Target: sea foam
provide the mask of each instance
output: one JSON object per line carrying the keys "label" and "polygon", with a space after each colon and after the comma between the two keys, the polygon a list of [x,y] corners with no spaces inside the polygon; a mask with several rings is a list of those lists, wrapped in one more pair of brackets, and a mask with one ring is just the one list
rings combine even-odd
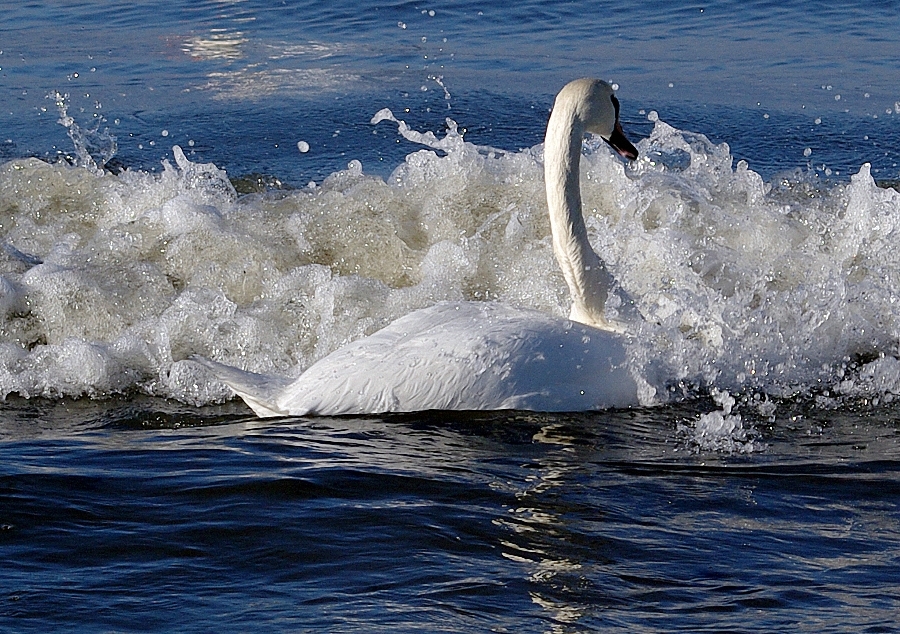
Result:
{"label": "sea foam", "polygon": [[[543,186],[542,146],[511,153],[466,143],[451,120],[444,137],[414,131],[384,110],[372,121],[397,125],[402,136],[425,147],[411,152],[386,180],[368,175],[357,160],[313,187],[238,195],[221,169],[189,158],[177,145],[159,172],[125,170],[116,175],[93,166],[17,159],[0,167],[0,394],[55,397],[140,392],[201,404],[229,398],[230,392],[187,357],[199,354],[253,371],[293,375],[348,342],[371,333],[411,311],[444,300],[500,301],[564,317],[568,312],[567,289],[553,257]],[[583,201],[590,239],[620,285],[608,308],[632,322],[630,361],[648,405],[713,389],[733,394],[891,400],[900,388],[896,377],[900,283],[900,256],[895,247],[900,216],[900,193],[876,186],[865,164],[849,182],[824,182],[810,172],[785,173],[767,183],[743,161],[735,164],[728,147],[653,118],[653,133],[637,145],[642,157],[627,166],[596,139],[587,143],[582,168]]]}

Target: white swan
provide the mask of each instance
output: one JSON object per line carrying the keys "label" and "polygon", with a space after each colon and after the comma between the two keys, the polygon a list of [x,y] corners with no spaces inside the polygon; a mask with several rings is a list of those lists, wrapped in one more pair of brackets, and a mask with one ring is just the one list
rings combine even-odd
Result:
{"label": "white swan", "polygon": [[415,411],[434,409],[457,410],[524,409],[538,411],[581,411],[638,404],[637,385],[627,369],[623,335],[614,331],[603,313],[612,278],[589,244],[581,209],[579,166],[584,132],[597,133],[625,158],[636,159],[637,151],[624,135],[618,120],[618,102],[609,84],[595,79],[580,79],[567,84],[558,94],[548,125],[544,150],[545,178],[554,250],[573,298],[570,320],[489,302],[447,302],[410,313],[370,336],[350,343],[312,365],[297,379],[259,375],[195,357],[235,391],[260,417],[311,414],[328,415]]}

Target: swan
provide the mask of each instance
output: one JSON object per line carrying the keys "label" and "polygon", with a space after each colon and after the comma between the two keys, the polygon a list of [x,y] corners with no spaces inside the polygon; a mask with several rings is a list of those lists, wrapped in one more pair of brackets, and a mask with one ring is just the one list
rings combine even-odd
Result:
{"label": "swan", "polygon": [[613,279],[589,243],[582,213],[579,168],[583,137],[587,131],[598,135],[623,157],[634,160],[638,152],[626,137],[618,120],[619,105],[611,86],[602,80],[584,78],[570,82],[558,93],[547,127],[544,150],[545,181],[554,252],[571,293],[572,305],[569,320],[493,302],[443,302],[408,314],[371,335],[348,344],[313,364],[296,379],[256,374],[194,356],[245,401],[258,416],[358,414],[431,410],[488,410],[579,411],[638,405],[637,385],[628,368],[625,347],[627,336],[605,316],[604,305]]}

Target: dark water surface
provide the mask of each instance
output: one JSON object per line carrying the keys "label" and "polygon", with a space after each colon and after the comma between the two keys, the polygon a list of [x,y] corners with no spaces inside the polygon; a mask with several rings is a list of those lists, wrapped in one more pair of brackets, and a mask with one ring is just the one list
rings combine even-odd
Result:
{"label": "dark water surface", "polygon": [[7,631],[427,631],[842,631],[889,632],[897,626],[900,548],[900,434],[895,411],[796,414],[792,424],[761,433],[768,449],[746,457],[696,452],[677,433],[698,406],[589,415],[481,414],[438,413],[384,418],[284,419],[261,423],[234,406],[198,410],[139,400],[112,403],[11,401],[5,406],[0,444],[0,536],[4,557],[0,622]]}

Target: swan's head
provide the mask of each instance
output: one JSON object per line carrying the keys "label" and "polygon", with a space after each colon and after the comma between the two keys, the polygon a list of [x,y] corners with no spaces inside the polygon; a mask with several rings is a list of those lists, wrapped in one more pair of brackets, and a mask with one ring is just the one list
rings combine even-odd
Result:
{"label": "swan's head", "polygon": [[567,105],[574,110],[574,115],[583,127],[584,131],[599,135],[618,153],[625,158],[632,160],[637,159],[638,151],[626,137],[619,121],[619,103],[611,86],[602,80],[585,78],[572,81],[561,90],[557,97],[554,109]]}

